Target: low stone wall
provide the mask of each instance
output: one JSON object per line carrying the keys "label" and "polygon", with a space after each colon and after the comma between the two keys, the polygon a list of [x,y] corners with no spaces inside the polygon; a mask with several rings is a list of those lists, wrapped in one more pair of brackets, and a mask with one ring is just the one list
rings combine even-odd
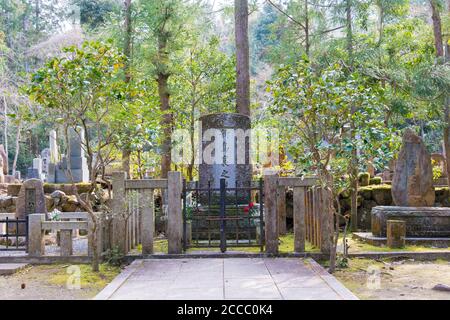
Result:
{"label": "low stone wall", "polygon": [[[45,200],[47,211],[50,212],[56,209],[62,212],[76,212],[85,211],[80,205],[73,192],[71,184],[53,184],[45,183],[44,186]],[[4,192],[0,195],[0,213],[16,213],[16,204],[18,195],[20,190],[21,184],[5,184],[1,187]],[[77,183],[77,188],[80,195],[85,197],[91,185],[87,183]],[[107,191],[104,189],[104,196],[107,197]]]}
{"label": "low stone wall", "polygon": [[[378,206],[392,206],[394,205],[391,193],[391,185],[387,184],[383,184],[379,185],[371,185],[359,188],[358,197],[358,228],[362,231],[371,231],[371,216],[372,208]],[[435,187],[436,200],[435,207],[450,207],[450,193],[448,187]],[[350,213],[350,208],[351,202],[349,193],[343,193],[340,198],[341,208],[344,213]],[[292,220],[292,205],[293,201],[292,194],[292,190],[288,190],[286,196],[287,201],[286,204],[286,212],[288,220]]]}

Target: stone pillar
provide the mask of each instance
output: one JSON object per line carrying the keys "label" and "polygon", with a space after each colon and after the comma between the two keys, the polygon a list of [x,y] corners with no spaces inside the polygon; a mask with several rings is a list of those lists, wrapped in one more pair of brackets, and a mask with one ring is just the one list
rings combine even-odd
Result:
{"label": "stone pillar", "polygon": [[319,204],[320,232],[320,237],[319,237],[321,252],[326,254],[330,253],[333,244],[334,230],[334,220],[333,211],[330,209],[333,203],[331,198],[331,194],[328,190],[321,188],[318,196],[319,200]]}
{"label": "stone pillar", "polygon": [[[241,187],[250,187],[252,176],[252,168],[250,154],[250,136],[251,122],[250,117],[241,114],[231,113],[216,113],[202,116],[200,119],[201,123],[200,138],[201,151],[200,149],[201,160],[199,167],[199,184],[200,188],[204,189],[208,188],[208,183],[211,183],[211,188],[220,189],[220,179],[226,179],[226,184],[228,188]],[[250,192],[240,191],[237,197],[237,202],[241,204],[248,204],[250,200]],[[200,202],[207,203],[208,199],[205,193],[201,193]],[[230,195],[230,199],[235,202],[235,196],[234,191]],[[219,197],[218,192],[213,192],[214,196]]]}
{"label": "stone pillar", "polygon": [[125,186],[126,172],[113,172],[112,181],[113,196],[112,203],[113,220],[112,243],[113,248],[117,248],[122,254],[126,254],[126,226],[126,207]]}
{"label": "stone pillar", "polygon": [[28,232],[28,252],[29,256],[34,257],[39,257],[45,255],[45,246],[44,237],[46,231],[42,230],[41,224],[45,219],[45,214],[30,214],[28,217],[28,225],[29,223]]}
{"label": "stone pillar", "polygon": [[72,236],[72,230],[61,230],[59,234],[60,240],[60,255],[64,257],[70,256],[73,255]]}
{"label": "stone pillar", "polygon": [[286,191],[284,186],[278,186],[277,191],[277,205],[278,227],[278,234],[281,235],[285,235],[287,231],[286,218]]}
{"label": "stone pillar", "polygon": [[278,244],[277,221],[277,214],[276,195],[277,191],[278,175],[275,171],[267,170],[264,174],[264,207],[265,217],[264,215],[265,223],[265,237],[266,253],[271,254],[278,254]]}
{"label": "stone pillar", "polygon": [[402,248],[405,246],[406,228],[406,222],[401,220],[388,220],[387,223],[387,246],[390,248]]}
{"label": "stone pillar", "polygon": [[154,207],[154,189],[144,189],[142,192],[143,202],[144,206],[142,211],[141,232],[142,254],[154,254],[153,242],[155,226]]}
{"label": "stone pillar", "polygon": [[305,252],[305,239],[306,235],[305,226],[305,219],[306,203],[305,199],[306,187],[293,187],[293,210],[294,232],[294,252],[298,253]]}
{"label": "stone pillar", "polygon": [[182,236],[183,232],[182,205],[182,177],[180,172],[172,171],[168,173],[168,225],[167,229],[168,233],[168,254],[182,254]]}

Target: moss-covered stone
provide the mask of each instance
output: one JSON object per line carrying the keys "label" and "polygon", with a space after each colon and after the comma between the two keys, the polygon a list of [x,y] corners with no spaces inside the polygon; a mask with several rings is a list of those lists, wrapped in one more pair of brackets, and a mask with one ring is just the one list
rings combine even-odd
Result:
{"label": "moss-covered stone", "polygon": [[372,199],[378,204],[376,205],[385,206],[392,205],[393,201],[391,191],[391,186],[389,185],[381,185],[372,187]]}
{"label": "moss-covered stone", "polygon": [[362,173],[358,173],[360,174],[358,176],[359,186],[367,186],[369,185],[370,177],[370,173],[366,172]]}
{"label": "moss-covered stone", "polygon": [[19,195],[20,189],[22,185],[23,184],[8,184],[7,187],[7,194],[10,196],[17,197]]}
{"label": "moss-covered stone", "polygon": [[358,192],[365,200],[369,200],[372,199],[372,188],[370,187],[361,187]]}
{"label": "moss-covered stone", "polygon": [[[45,183],[44,186],[44,191],[46,194],[50,194],[58,190],[62,191],[67,194],[69,195],[73,194],[72,188],[72,184],[55,184]],[[89,183],[76,183],[76,186],[79,194],[88,192],[91,188],[91,184]]]}
{"label": "moss-covered stone", "polygon": [[369,182],[370,185],[381,185],[382,183],[382,178],[380,177],[373,177],[375,178],[371,178]]}

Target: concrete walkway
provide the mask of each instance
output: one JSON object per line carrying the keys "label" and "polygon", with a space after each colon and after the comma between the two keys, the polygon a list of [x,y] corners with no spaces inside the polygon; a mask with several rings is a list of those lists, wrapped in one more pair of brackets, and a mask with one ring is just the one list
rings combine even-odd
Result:
{"label": "concrete walkway", "polygon": [[136,260],[129,266],[101,292],[97,295],[96,299],[101,300],[203,300],[244,299],[266,299],[309,300],[313,299],[330,300],[357,299],[354,295],[312,259],[282,258],[208,258],[204,259],[160,259]]}

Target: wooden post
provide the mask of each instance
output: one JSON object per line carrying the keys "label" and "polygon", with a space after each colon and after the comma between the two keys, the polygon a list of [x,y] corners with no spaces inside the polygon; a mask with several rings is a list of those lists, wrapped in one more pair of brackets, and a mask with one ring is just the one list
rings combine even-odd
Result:
{"label": "wooden post", "polygon": [[267,170],[264,175],[264,193],[265,231],[266,253],[271,254],[278,254],[278,245],[277,222],[277,215],[276,194],[277,188],[278,174],[274,171]]}
{"label": "wooden post", "polygon": [[277,206],[278,228],[278,235],[285,235],[287,231],[286,220],[286,191],[284,186],[278,186],[277,191]]}
{"label": "wooden post", "polygon": [[127,254],[126,236],[127,230],[126,216],[124,211],[126,210],[125,184],[126,174],[125,172],[113,172],[112,181],[113,196],[112,203],[113,223],[112,238],[112,242],[113,248],[117,248],[121,254]]}
{"label": "wooden post", "polygon": [[405,246],[406,228],[406,222],[401,220],[388,220],[387,223],[387,246],[390,248],[402,248]]}
{"label": "wooden post", "polygon": [[172,171],[168,173],[168,225],[167,229],[168,233],[168,254],[182,254],[182,236],[183,232],[182,209],[182,177],[180,172]]}
{"label": "wooden post", "polygon": [[306,235],[305,224],[305,214],[306,210],[305,205],[306,205],[305,198],[305,187],[293,187],[293,211],[294,233],[294,252],[298,253],[305,252],[305,239]]}
{"label": "wooden post", "polygon": [[45,247],[44,236],[45,232],[42,228],[41,224],[45,219],[45,214],[28,214],[28,225],[29,223],[28,232],[28,252],[29,256],[34,257],[39,257],[45,255]]}
{"label": "wooden post", "polygon": [[140,231],[142,242],[142,254],[154,254],[153,247],[153,242],[155,226],[154,213],[154,189],[143,189],[142,194],[143,205],[142,212],[141,231]]}

